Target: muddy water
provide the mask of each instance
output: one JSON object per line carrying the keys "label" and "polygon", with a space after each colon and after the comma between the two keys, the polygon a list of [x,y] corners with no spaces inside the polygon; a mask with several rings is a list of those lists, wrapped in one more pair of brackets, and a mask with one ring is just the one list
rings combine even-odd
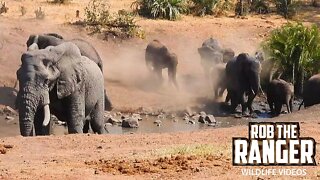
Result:
{"label": "muddy water", "polygon": [[[161,119],[162,122],[160,126],[158,126],[153,122],[158,119],[152,116],[146,117],[142,116],[143,120],[139,122],[139,128],[123,128],[119,125],[107,126],[106,127],[111,134],[117,134],[140,133],[157,133],[172,132],[193,131],[206,129],[221,128],[236,126],[242,125],[246,125],[250,122],[255,121],[265,121],[269,119],[267,115],[261,114],[258,119],[246,118],[236,118],[232,116],[226,117],[215,117],[217,122],[216,127],[208,126],[207,124],[203,124],[196,122],[195,124],[191,124],[182,119],[177,117],[175,121],[171,119]],[[0,137],[16,136],[20,135],[18,119],[18,116],[14,116],[14,120],[6,120],[4,115],[0,119]],[[54,124],[54,135],[60,135],[67,134],[67,130],[66,126]]]}

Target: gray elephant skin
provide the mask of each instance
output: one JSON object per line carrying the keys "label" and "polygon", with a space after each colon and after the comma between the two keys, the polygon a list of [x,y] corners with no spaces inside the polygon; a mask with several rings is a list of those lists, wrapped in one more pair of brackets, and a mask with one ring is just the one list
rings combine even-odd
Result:
{"label": "gray elephant skin", "polygon": [[[228,95],[231,100],[231,110],[234,111],[239,104],[241,104],[242,110],[242,114],[246,113],[248,107],[251,115],[253,112],[252,103],[257,94],[259,90],[260,84],[260,78],[261,66],[260,62],[253,57],[250,56],[246,53],[242,53],[235,57],[227,63],[226,68],[227,85]],[[246,100],[246,96],[249,98]]]}
{"label": "gray elephant skin", "polygon": [[301,108],[302,104],[304,104],[304,108],[309,107],[320,103],[320,94],[319,96],[320,88],[320,74],[315,74],[317,75],[314,75],[306,81],[304,85],[303,92],[302,97],[303,95],[303,100],[299,107],[299,109]]}
{"label": "gray elephant skin", "polygon": [[281,79],[272,79],[267,86],[267,91],[266,89],[267,97],[267,101],[269,105],[272,114],[276,116],[277,116],[281,113],[282,105],[285,104],[287,108],[288,113],[292,113],[292,107],[294,95],[294,88],[292,83],[289,83]]}
{"label": "gray elephant skin", "polygon": [[68,42],[55,46],[50,46],[44,49],[25,52],[21,58],[22,65],[17,71],[17,75],[20,85],[17,100],[19,115],[20,131],[22,136],[33,136],[33,128],[36,135],[46,135],[48,132],[48,124],[50,121],[50,113],[54,114],[59,120],[67,122],[69,133],[82,133],[84,124],[86,121],[86,117],[90,117],[90,123],[93,131],[100,134],[104,132],[103,120],[104,106],[104,80],[103,75],[96,64],[85,56],[81,56],[79,48],[72,43]]}
{"label": "gray elephant skin", "polygon": [[201,47],[199,48],[198,49],[198,53],[200,54],[201,60],[201,64],[204,70],[206,77],[209,77],[210,68],[212,68],[215,64],[222,63],[226,63],[230,60],[235,56],[235,54],[233,50],[229,48],[224,49],[219,43],[216,39],[210,38],[203,42]]}
{"label": "gray elephant skin", "polygon": [[[97,51],[90,43],[81,39],[64,40],[62,36],[56,33],[47,33],[49,34],[35,35],[30,35],[26,43],[28,50],[39,49],[44,49],[49,46],[56,46],[61,44],[65,42],[71,42],[75,44],[80,50],[81,55],[88,57],[88,58],[96,63],[99,67],[102,72],[103,72],[103,64],[102,60]],[[106,110],[110,110],[112,109],[112,105],[111,100],[107,98],[107,94],[105,94],[105,106]]]}
{"label": "gray elephant skin", "polygon": [[145,58],[146,64],[148,69],[155,74],[158,80],[162,82],[163,78],[162,77],[162,70],[166,68],[168,68],[168,77],[170,82],[177,88],[178,88],[178,84],[176,78],[177,69],[178,61],[177,55],[175,53],[171,53],[166,46],[162,44],[159,40],[154,40],[148,44],[146,50],[145,54]]}

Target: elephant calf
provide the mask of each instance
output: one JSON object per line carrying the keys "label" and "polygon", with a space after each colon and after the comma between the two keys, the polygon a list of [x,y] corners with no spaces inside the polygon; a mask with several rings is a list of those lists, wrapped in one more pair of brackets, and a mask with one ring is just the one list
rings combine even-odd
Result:
{"label": "elephant calf", "polygon": [[285,81],[281,79],[274,79],[268,84],[266,94],[267,92],[267,100],[270,108],[273,115],[277,116],[281,113],[282,105],[285,104],[287,108],[288,113],[291,113],[292,111],[292,106],[294,95],[294,88],[292,84]]}
{"label": "elephant calf", "polygon": [[168,77],[170,82],[174,84],[177,89],[178,89],[178,84],[176,78],[177,69],[178,61],[177,55],[175,53],[171,53],[167,48],[167,47],[157,40],[154,40],[148,44],[146,50],[145,54],[145,58],[146,64],[149,70],[153,72],[155,74],[159,81],[162,81],[162,69],[168,68]]}

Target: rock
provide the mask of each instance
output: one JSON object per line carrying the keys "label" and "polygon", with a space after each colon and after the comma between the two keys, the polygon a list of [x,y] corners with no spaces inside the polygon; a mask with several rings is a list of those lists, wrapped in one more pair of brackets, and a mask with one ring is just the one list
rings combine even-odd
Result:
{"label": "rock", "polygon": [[213,127],[217,126],[216,125],[216,123],[209,123],[208,126]]}
{"label": "rock", "polygon": [[165,119],[165,115],[163,114],[161,114],[156,117],[159,119]]}
{"label": "rock", "polygon": [[113,124],[114,125],[122,122],[123,121],[113,118],[107,118],[109,119],[105,122],[108,123]]}
{"label": "rock", "polygon": [[209,123],[210,124],[214,124],[212,123],[216,124],[216,121],[214,116],[212,115],[208,115],[205,117],[205,121]]}
{"label": "rock", "polygon": [[7,115],[5,119],[9,121],[15,120],[14,119],[14,117],[8,116]]}
{"label": "rock", "polygon": [[105,126],[112,126],[114,124],[110,123],[105,123]]}
{"label": "rock", "polygon": [[207,123],[206,120],[206,115],[202,116],[204,115],[200,115],[198,119],[198,122],[203,123]]}
{"label": "rock", "polygon": [[203,111],[202,111],[198,114],[201,116],[206,116],[207,114]]}
{"label": "rock", "polygon": [[192,124],[196,124],[196,122],[192,120],[188,120],[190,121],[187,123]]}
{"label": "rock", "polygon": [[4,113],[13,114],[15,115],[18,114],[14,109],[9,106],[6,106],[3,111]]}
{"label": "rock", "polygon": [[189,117],[184,117],[183,120],[188,121],[190,120]]}
{"label": "rock", "polygon": [[121,126],[127,128],[137,128],[139,127],[139,123],[137,118],[133,118],[132,117],[128,118],[124,118],[122,122]]}
{"label": "rock", "polygon": [[137,118],[139,120],[137,121],[142,121],[142,119],[140,115],[141,114],[132,114],[133,119],[134,118]]}
{"label": "rock", "polygon": [[120,112],[116,112],[117,117],[118,116],[122,116],[122,113]]}
{"label": "rock", "polygon": [[61,121],[57,120],[56,123],[57,125],[62,126],[66,126],[66,122]]}
{"label": "rock", "polygon": [[105,113],[104,116],[105,119],[108,119],[114,117],[109,113]]}
{"label": "rock", "polygon": [[160,120],[156,120],[155,119],[154,124],[161,124],[163,122]]}
{"label": "rock", "polygon": [[178,119],[175,118],[171,121],[175,122],[178,122]]}

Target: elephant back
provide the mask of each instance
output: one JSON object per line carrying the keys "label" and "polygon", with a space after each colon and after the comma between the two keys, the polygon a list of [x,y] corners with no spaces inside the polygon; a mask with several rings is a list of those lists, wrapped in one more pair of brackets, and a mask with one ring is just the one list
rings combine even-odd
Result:
{"label": "elephant back", "polygon": [[69,41],[73,43],[79,48],[79,49],[82,56],[84,56],[95,62],[101,68],[102,60],[97,51],[90,43],[84,40],[80,39],[73,39]]}
{"label": "elephant back", "polygon": [[216,51],[222,51],[222,48],[219,42],[218,41],[218,40],[211,38],[210,38],[206,40],[202,43],[202,47],[207,47],[211,48]]}

